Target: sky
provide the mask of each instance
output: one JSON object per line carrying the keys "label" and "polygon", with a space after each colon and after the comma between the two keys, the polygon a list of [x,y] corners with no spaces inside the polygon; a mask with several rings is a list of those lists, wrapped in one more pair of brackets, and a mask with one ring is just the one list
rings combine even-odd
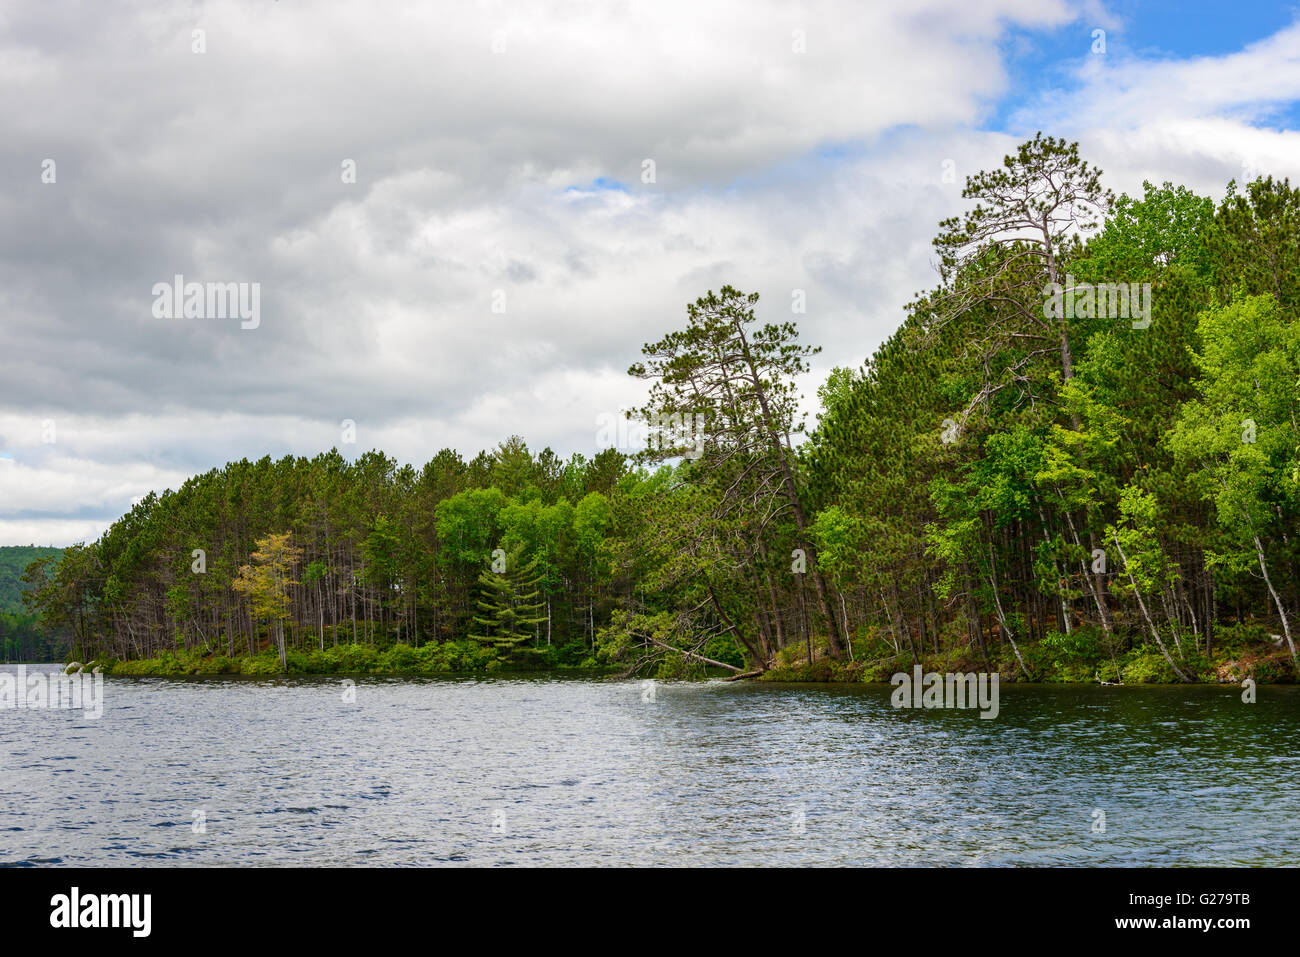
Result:
{"label": "sky", "polygon": [[[812,414],[816,389],[833,366],[858,367],[902,321],[905,303],[937,282],[930,243],[939,220],[963,212],[962,182],[1040,131],[1075,142],[1117,194],[1167,179],[1219,200],[1229,179],[1266,172],[1300,182],[1300,6],[1289,4],[1040,0],[910,0],[906,3],[633,0],[447,3],[233,0],[186,3],[4,1],[0,23],[0,545],[90,542],[140,498],[232,460],[379,449],[417,468],[447,446],[470,457],[517,433],[534,449],[593,455],[611,413],[640,404],[647,385],[626,375],[644,343],[684,324],[686,303],[725,284],[760,293],[759,319],[798,321],[803,342],[823,347],[802,384]],[[191,315],[170,299],[176,275],[206,294]],[[223,312],[206,287],[231,284],[249,309]]]}

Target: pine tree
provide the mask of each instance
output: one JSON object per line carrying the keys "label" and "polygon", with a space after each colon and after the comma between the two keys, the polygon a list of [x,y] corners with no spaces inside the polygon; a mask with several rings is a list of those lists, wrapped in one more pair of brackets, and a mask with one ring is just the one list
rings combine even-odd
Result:
{"label": "pine tree", "polygon": [[504,654],[534,651],[521,647],[528,639],[536,637],[536,627],[546,620],[538,587],[541,577],[535,559],[523,564],[521,559],[522,549],[517,547],[497,558],[505,564],[501,572],[490,569],[479,575],[478,584],[481,594],[477,604],[483,615],[472,618],[478,633],[471,633],[470,637],[478,642],[491,645]]}

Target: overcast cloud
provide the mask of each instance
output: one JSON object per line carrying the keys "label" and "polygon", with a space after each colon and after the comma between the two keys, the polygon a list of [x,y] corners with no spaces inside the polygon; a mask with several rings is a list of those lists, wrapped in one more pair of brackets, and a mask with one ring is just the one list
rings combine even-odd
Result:
{"label": "overcast cloud", "polygon": [[[789,318],[792,290],[806,291],[803,339],[825,348],[806,384],[809,400],[832,365],[858,366],[898,324],[911,294],[934,284],[930,243],[938,220],[961,209],[960,181],[1038,130],[1077,140],[1114,190],[1138,191],[1143,178],[1177,180],[1218,199],[1228,179],[1252,168],[1300,179],[1300,140],[1286,120],[1300,97],[1300,22],[1227,54],[1177,57],[1128,49],[1123,18],[1094,3],[945,0],[899,4],[714,2],[455,4],[277,2],[55,4],[6,0],[0,18],[0,545],[93,539],[136,498],[237,457],[380,449],[417,466],[448,445],[469,457],[513,433],[563,454],[595,452],[596,414],[637,403],[645,386],[625,375],[641,344],[682,323],[686,303],[725,282],[763,295],[760,314]],[[179,273],[189,281],[260,283],[260,325],[243,330],[238,319],[156,319],[152,288]],[[1045,37],[1074,49],[1029,87],[1010,81],[1015,60]],[[357,444],[341,445],[341,420],[356,422]],[[1108,30],[1107,53],[1090,52],[1096,28]]]}

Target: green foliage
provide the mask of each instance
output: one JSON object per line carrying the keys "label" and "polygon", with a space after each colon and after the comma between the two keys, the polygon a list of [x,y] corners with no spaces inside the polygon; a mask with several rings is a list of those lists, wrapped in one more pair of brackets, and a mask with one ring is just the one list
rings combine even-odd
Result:
{"label": "green foliage", "polygon": [[55,662],[63,660],[70,654],[72,637],[67,628],[52,628],[43,626],[38,616],[34,614],[0,612],[0,662]]}
{"label": "green foliage", "polygon": [[660,658],[654,676],[657,680],[673,681],[702,680],[706,674],[705,666],[697,660],[689,659],[678,652],[669,652]]}
{"label": "green foliage", "polygon": [[1199,197],[1185,187],[1166,182],[1159,188],[1144,180],[1142,198],[1136,200],[1125,194],[1120,196],[1103,228],[1087,245],[1087,257],[1081,264],[1081,274],[1096,281],[1104,281],[1109,277],[1140,275],[1177,265],[1187,267],[1203,278],[1210,274],[1212,262],[1206,240],[1214,221],[1214,203],[1207,197]]}
{"label": "green foliage", "polygon": [[1248,649],[1264,647],[1268,639],[1267,630],[1260,625],[1251,623],[1227,623],[1219,626],[1215,631],[1214,644],[1222,655],[1234,655]]}
{"label": "green foliage", "polygon": [[1069,634],[1051,630],[1042,640],[1046,668],[1042,670],[1054,680],[1084,682],[1092,680],[1099,675],[1101,666],[1106,658],[1104,635],[1100,628],[1090,625],[1074,629]]}
{"label": "green foliage", "polygon": [[743,668],[746,662],[742,653],[732,636],[718,635],[707,640],[701,650],[704,656],[733,665],[738,668]]}
{"label": "green foliage", "polygon": [[[806,442],[798,388],[818,349],[800,343],[795,323],[762,318],[759,296],[726,285],[687,304],[685,323],[644,348],[629,373],[652,384],[642,412],[665,440],[633,459],[614,448],[564,459],[515,435],[468,460],[446,448],[419,469],[380,454],[236,462],[139,501],[96,542],[58,550],[0,550],[0,644],[6,656],[51,652],[113,660],[115,674],[437,673],[531,667],[613,667],[624,673],[684,680],[735,668],[795,680],[881,680],[916,661],[943,670],[998,670],[1005,680],[1199,681],[1300,675],[1294,634],[1300,583],[1300,190],[1268,177],[1229,190],[1220,204],[1170,182],[1115,199],[1075,145],[1040,134],[965,184],[966,212],[938,224],[939,285],[910,303],[900,327],[859,367],[836,367],[818,391],[822,409]],[[1063,309],[1068,296],[1104,286],[1106,309]],[[14,619],[15,563],[28,560],[19,580],[31,618]],[[194,549],[206,552],[206,572],[191,571]],[[506,552],[506,572],[490,570],[495,549]]]}
{"label": "green foliage", "polygon": [[57,562],[64,550],[60,548],[33,546],[18,546],[0,546],[0,613],[21,613],[26,609],[21,595],[24,588],[22,576],[28,565],[41,558],[52,558]]}
{"label": "green foliage", "polygon": [[1177,680],[1172,669],[1162,654],[1154,650],[1132,654],[1125,659],[1122,668],[1123,682],[1127,684],[1154,683],[1172,683]]}
{"label": "green foliage", "polygon": [[[164,651],[151,658],[114,660],[106,663],[104,671],[116,675],[143,677],[170,677],[192,675],[233,675],[268,677],[284,674],[323,675],[393,674],[426,675],[485,671],[505,664],[492,650],[472,641],[450,641],[416,648],[400,644],[383,651],[364,645],[341,645],[323,650],[287,651],[287,668],[282,670],[277,654],[269,650],[256,655],[231,658],[223,655],[206,655],[196,650]],[[571,649],[568,658],[577,657]]]}
{"label": "green foliage", "polygon": [[539,612],[545,607],[538,586],[544,576],[538,568],[538,558],[522,561],[523,545],[517,542],[509,551],[500,550],[493,562],[500,561],[504,567],[492,568],[481,573],[478,580],[481,596],[477,604],[481,614],[474,617],[475,632],[470,635],[471,639],[494,648],[502,655],[521,654],[525,642],[536,642],[539,636],[539,627],[547,618]]}

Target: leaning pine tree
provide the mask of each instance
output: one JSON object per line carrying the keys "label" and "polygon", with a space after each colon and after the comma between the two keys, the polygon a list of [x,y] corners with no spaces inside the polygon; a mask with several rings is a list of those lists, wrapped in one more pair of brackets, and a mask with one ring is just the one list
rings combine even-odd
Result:
{"label": "leaning pine tree", "polygon": [[[804,501],[804,492],[796,478],[796,456],[790,437],[805,430],[798,408],[797,377],[809,371],[808,359],[821,349],[798,344],[796,326],[792,322],[758,324],[754,309],[759,297],[725,286],[687,306],[687,326],[643,347],[644,361],[630,366],[629,375],[652,382],[648,404],[639,412],[660,442],[641,457],[648,461],[694,455],[690,470],[694,480],[713,487],[719,496],[718,516],[761,515],[760,527],[769,528],[779,517],[792,519],[826,627],[831,656],[840,658],[847,648],[831,606],[829,587],[817,562],[815,545],[807,534],[810,523]],[[668,440],[677,432],[693,437],[694,450]],[[718,616],[725,617],[718,596],[712,596]]]}

